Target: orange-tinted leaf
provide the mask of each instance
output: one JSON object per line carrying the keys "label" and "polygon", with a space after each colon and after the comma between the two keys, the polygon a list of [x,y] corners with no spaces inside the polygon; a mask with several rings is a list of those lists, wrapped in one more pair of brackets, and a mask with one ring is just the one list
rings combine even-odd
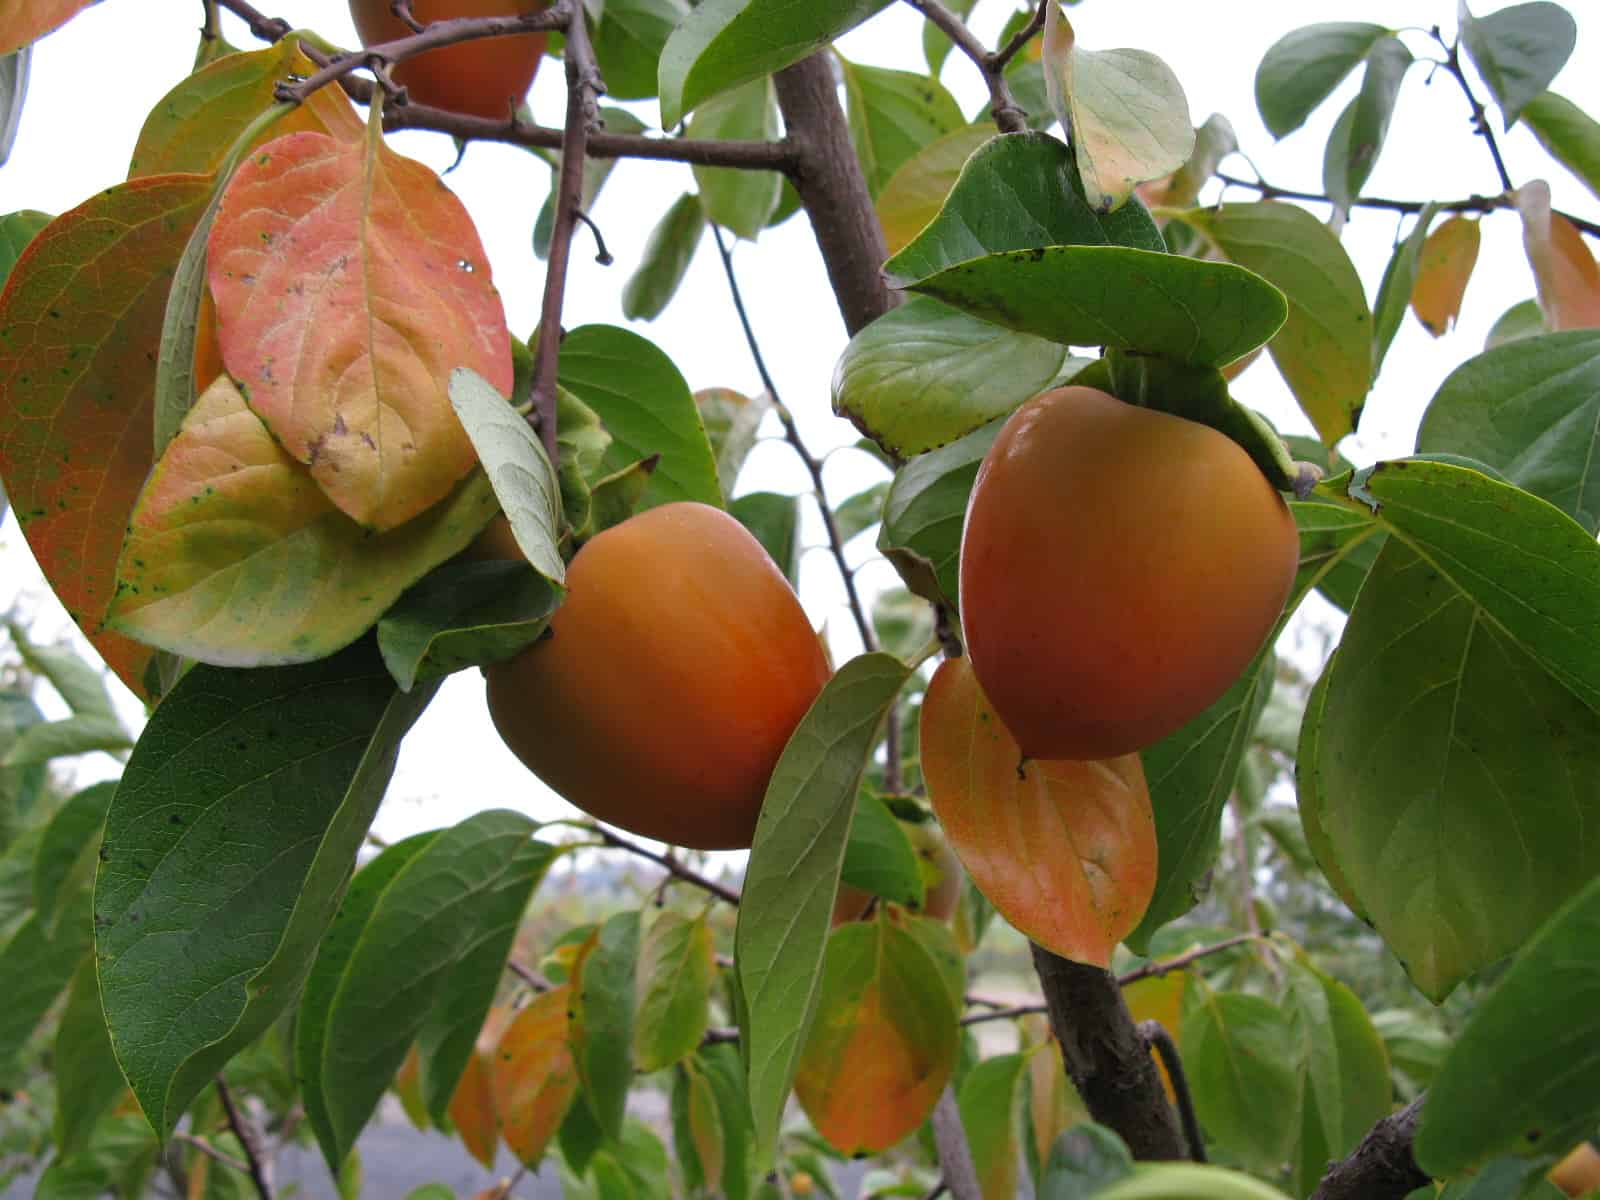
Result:
{"label": "orange-tinted leaf", "polygon": [[466,1067],[451,1099],[448,1110],[450,1118],[469,1153],[487,1168],[493,1168],[499,1137],[499,1124],[490,1080],[491,1074],[481,1051],[476,1050],[467,1060]]}
{"label": "orange-tinted leaf", "polygon": [[1028,1063],[1029,1078],[1027,1101],[1035,1151],[1041,1164],[1048,1161],[1051,1148],[1060,1134],[1080,1122],[1089,1120],[1090,1116],[1075,1087],[1066,1073],[1058,1042],[1053,1036],[1048,1036],[1033,1050]]}
{"label": "orange-tinted leaf", "polygon": [[1543,180],[1536,180],[1517,190],[1517,205],[1523,221],[1525,250],[1535,277],[1540,305],[1544,312],[1546,324],[1551,331],[1600,327],[1600,269],[1578,230],[1567,219],[1551,211],[1549,187]]}
{"label": "orange-tinted leaf", "polygon": [[470,367],[506,397],[513,390],[509,333],[481,243],[465,209],[428,167],[390,151],[376,131],[353,144],[319,133],[297,133],[270,142],[243,162],[224,195],[209,242],[208,280],[217,305],[223,358],[254,409],[339,508],[365,526],[392,530],[442,499],[474,465],[475,453],[448,400],[448,379],[453,368]]}
{"label": "orange-tinted leaf", "polygon": [[195,394],[203,393],[218,378],[225,373],[217,336],[217,321],[215,304],[207,290],[202,295],[196,319],[195,349],[193,362]]}
{"label": "orange-tinted leaf", "polygon": [[689,1131],[699,1162],[702,1177],[709,1181],[719,1181],[724,1177],[726,1137],[720,1109],[711,1080],[692,1058],[684,1063],[687,1074],[687,1112]]}
{"label": "orange-tinted leaf", "polygon": [[9,54],[37,40],[60,26],[89,4],[93,0],[0,0],[0,55]]}
{"label": "orange-tinted leaf", "polygon": [[491,1083],[505,1141],[520,1161],[531,1167],[536,1167],[578,1093],[579,1081],[568,1039],[570,988],[564,985],[541,994],[519,1013],[501,1038],[492,1058]]}
{"label": "orange-tinted leaf", "polygon": [[304,468],[286,453],[224,375],[201,396],[151,474],[127,523],[129,533],[117,566],[115,595],[107,624],[148,644],[215,665],[242,667],[308,661],[329,655],[358,638],[415,580],[467,546],[498,509],[484,473],[475,471],[446,501],[399,529],[375,536],[335,508]]}
{"label": "orange-tinted leaf", "polygon": [[395,1077],[393,1086],[408,1120],[419,1130],[426,1130],[431,1124],[421,1089],[420,1070],[420,1058],[417,1046],[413,1043]]}
{"label": "orange-tinted leaf", "polygon": [[100,628],[112,598],[115,566],[125,526],[150,466],[155,365],[170,278],[177,260],[207,201],[211,182],[201,175],[154,177],[110,188],[54,221],[30,243],[17,263],[0,298],[0,476],[41,569],[69,613],[124,683],[142,696],[148,693],[143,679],[152,651]]}
{"label": "orange-tinted leaf", "polygon": [[1477,220],[1455,215],[1429,233],[1421,249],[1411,299],[1411,306],[1419,321],[1435,337],[1442,336],[1458,317],[1464,292],[1476,263],[1480,244],[1480,228]]}
{"label": "orange-tinted leaf", "polygon": [[830,933],[815,1016],[795,1076],[795,1094],[816,1130],[844,1154],[879,1153],[909,1135],[927,1118],[953,1073],[959,1041],[956,1009],[938,965],[913,935],[891,920],[883,919],[846,925]]}
{"label": "orange-tinted leaf", "polygon": [[879,194],[875,203],[890,253],[896,253],[910,243],[938,214],[968,158],[996,134],[991,124],[978,123],[948,133],[928,144],[899,166]]}
{"label": "orange-tinted leaf", "polygon": [[[136,144],[129,172],[130,178],[173,172],[213,173],[249,123],[275,103],[274,86],[291,75],[307,76],[318,68],[303,52],[298,37],[292,36],[266,49],[228,55],[187,77],[169,92],[149,114]],[[347,142],[360,140],[364,126],[340,88],[321,88],[272,124],[259,141],[301,131],[321,132]]]}
{"label": "orange-tinted leaf", "polygon": [[[1186,977],[1183,972],[1179,971],[1162,976],[1151,976],[1136,981],[1121,989],[1134,1022],[1149,1020],[1159,1021],[1176,1043],[1181,1035],[1182,1008]],[[1157,1055],[1155,1061],[1169,1096],[1176,1099],[1164,1059]]]}
{"label": "orange-tinted leaf", "polygon": [[1106,968],[1115,945],[1140,921],[1155,887],[1157,846],[1152,811],[1138,754],[1106,761],[1022,760],[1020,750],[983,695],[966,659],[948,659],[936,672],[925,699],[921,719],[923,770],[931,801],[948,838],[978,888],[1010,923],[1045,948],[1073,960]]}

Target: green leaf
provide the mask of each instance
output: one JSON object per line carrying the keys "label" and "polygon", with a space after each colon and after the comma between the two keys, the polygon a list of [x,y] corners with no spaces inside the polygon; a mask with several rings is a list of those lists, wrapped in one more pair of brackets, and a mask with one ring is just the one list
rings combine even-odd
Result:
{"label": "green leaf", "polygon": [[[962,263],[908,286],[997,324],[1068,345],[1112,347],[1159,355],[1192,365],[1221,366],[1269,340],[1283,324],[1287,311],[1282,293],[1258,275],[1229,263],[1211,262],[1119,246],[1072,245],[999,253]],[[1371,363],[1362,326],[1363,352]]]}
{"label": "green leaf", "polygon": [[294,667],[231,671],[200,665],[188,671],[153,714],[131,757],[109,809],[95,889],[95,924],[102,999],[117,1057],[153,1127],[168,1135],[191,1100],[236,1051],[253,1041],[292,1002],[347,883],[352,865],[392,772],[400,739],[432,696],[431,688],[400,696],[369,642],[329,658]]}
{"label": "green leaf", "polygon": [[694,396],[717,466],[718,479],[725,497],[731,497],[741,470],[756,442],[761,421],[772,407],[772,398],[765,391],[751,398],[725,387],[697,391]]}
{"label": "green leaf", "polygon": [[1301,126],[1310,114],[1365,57],[1374,43],[1388,33],[1384,27],[1369,23],[1338,22],[1310,25],[1290,32],[1269,48],[1257,70],[1254,84],[1257,106],[1266,127],[1279,139]]}
{"label": "green leaf", "polygon": [[710,97],[771,74],[806,57],[885,7],[890,0],[810,0],[802,5],[783,0],[704,0],[679,24],[660,54],[659,90],[663,128],[671,128]]}
{"label": "green leaf", "polygon": [[929,143],[899,166],[877,196],[875,205],[890,253],[897,253],[912,241],[936,217],[972,153],[997,136],[992,124],[977,123],[964,126]]}
{"label": "green leaf", "polygon": [[[1028,1080],[1028,1053],[1013,1053],[982,1060],[959,1086],[958,1106],[983,1197],[1011,1197],[1019,1194],[1019,1168],[1022,1158],[1021,1129],[1021,1106]],[[1053,1053],[1049,1046],[1041,1052]]]}
{"label": "green leaf", "polygon": [[89,1144],[69,1161],[56,1160],[40,1175],[34,1200],[100,1200],[109,1192],[128,1197],[144,1195],[146,1183],[161,1147],[146,1121],[139,1115],[107,1116],[92,1128]]}
{"label": "green leaf", "polygon": [[769,492],[754,492],[736,499],[729,506],[729,512],[751,532],[793,585],[798,585],[801,547],[799,540],[799,518],[800,498]]}
{"label": "green leaf", "polygon": [[33,210],[22,210],[0,216],[0,286],[4,285],[10,274],[12,268],[28,244],[52,219],[49,214]]}
{"label": "green leaf", "polygon": [[562,511],[560,485],[540,439],[525,420],[486,380],[464,367],[451,372],[450,403],[471,441],[526,561],[550,583],[559,587],[565,580],[565,566],[558,549]]}
{"label": "green leaf", "polygon": [[22,660],[32,671],[48,680],[75,715],[117,721],[116,711],[99,668],[85,660],[69,647],[63,645],[49,646],[36,646],[16,623],[7,623],[7,629]]}
{"label": "green leaf", "polygon": [[723,503],[716,463],[693,396],[673,362],[649,340],[620,327],[588,324],[570,331],[561,342],[559,373],[560,383],[599,415],[613,439],[603,458],[604,474],[613,473],[655,453],[662,454],[641,507],[647,508],[671,501],[694,500],[720,507]]}
{"label": "green leaf", "polygon": [[1513,1158],[1500,1158],[1489,1163],[1470,1176],[1453,1180],[1439,1196],[1439,1200],[1562,1200],[1567,1194],[1545,1177],[1549,1166],[1548,1160],[1529,1160]]}
{"label": "green leaf", "polygon": [[715,968],[711,931],[705,916],[691,918],[670,910],[662,910],[651,924],[640,949],[637,977],[638,1002],[634,1025],[634,1062],[641,1073],[661,1070],[695,1053],[709,1023],[709,999]]}
{"label": "green leaf", "polygon": [[663,48],[674,30],[691,10],[686,0],[606,0],[603,12],[593,33],[593,50],[609,97],[621,100],[649,99],[657,94],[657,65]]}
{"label": "green leaf", "polygon": [[1600,332],[1576,330],[1521,339],[1468,360],[1445,380],[1427,407],[1417,438],[1418,452],[1462,454],[1489,464],[1511,481],[1563,510],[1592,534],[1600,529]]}
{"label": "green leaf", "polygon": [[1103,1188],[1127,1177],[1133,1170],[1133,1160],[1125,1145],[1113,1130],[1086,1120],[1059,1135],[1051,1147],[1039,1191],[1040,1200],[1087,1200],[1098,1195]]}
{"label": "green leaf", "polygon": [[1483,18],[1472,17],[1463,0],[1459,7],[1460,37],[1481,77],[1501,108],[1507,130],[1515,123],[1524,107],[1547,89],[1569,58],[1576,44],[1577,26],[1573,18],[1561,5],[1544,0],[1505,7]]}
{"label": "green leaf", "polygon": [[1501,1153],[1524,1155],[1561,1150],[1594,1131],[1600,1119],[1600,1094],[1592,1084],[1600,1064],[1600,961],[1593,952],[1600,935],[1600,880],[1592,879],[1534,934],[1490,995],[1473,1012],[1429,1092],[1414,1146],[1419,1165],[1436,1176],[1454,1175]]}
{"label": "green leaf", "polygon": [[1301,1129],[1293,1162],[1292,1189],[1295,1195],[1311,1195],[1327,1169],[1327,1164],[1350,1153],[1377,1121],[1391,1112],[1392,1098],[1389,1065],[1383,1042],[1360,1001],[1348,987],[1303,961],[1291,961],[1287,967],[1288,987],[1285,998],[1293,1031],[1300,1048],[1298,1065],[1301,1076]]}
{"label": "green leaf", "polygon": [[[922,45],[930,76],[938,76],[953,47],[953,43],[933,21],[924,19]],[[959,17],[965,19],[975,6],[976,0],[946,0],[946,7]]]}
{"label": "green leaf", "polygon": [[755,1134],[745,1079],[738,1051],[731,1045],[723,1044],[701,1048],[695,1059],[711,1086],[719,1112],[723,1157],[722,1190],[728,1200],[746,1200],[752,1194],[755,1165],[753,1159]]}
{"label": "green leaf", "polygon": [[583,1088],[582,1096],[592,1109],[602,1131],[612,1140],[622,1137],[628,1090],[632,1084],[636,978],[640,947],[640,913],[636,910],[614,914],[601,925],[578,968],[571,1021],[571,1039],[574,1059]]}
{"label": "green leaf", "polygon": [[1348,613],[1387,535],[1369,520],[1347,509],[1315,500],[1305,502],[1289,502],[1300,532],[1300,568],[1285,612],[1292,612],[1308,590],[1315,586],[1333,604]]}
{"label": "green leaf", "polygon": [[864,789],[859,796],[840,871],[840,882],[919,911],[924,903],[924,883],[917,854],[904,830],[882,799]]}
{"label": "green leaf", "polygon": [[[765,229],[779,201],[783,177],[777,172],[693,165],[692,169],[700,192],[700,202],[708,220],[729,229],[742,238],[754,240]],[[760,77],[706,101],[689,121],[687,135],[692,139],[775,140],[782,130],[774,85],[770,79]]]}
{"label": "green leaf", "polygon": [[1583,182],[1595,196],[1600,197],[1600,124],[1565,97],[1547,91],[1530,100],[1521,111],[1522,120],[1548,152]]}
{"label": "green leaf", "polygon": [[881,648],[910,663],[928,645],[935,634],[936,615],[929,602],[904,588],[890,588],[880,593],[871,605],[871,620]]}
{"label": "green leaf", "polygon": [[[1600,846],[1600,797],[1589,784],[1600,770],[1600,646],[1589,631],[1600,602],[1600,546],[1569,518],[1529,494],[1457,465],[1412,461],[1382,464],[1348,482],[1343,502],[1387,529],[1390,535],[1353,610],[1329,675],[1314,767],[1324,832],[1351,890],[1423,993],[1439,1001],[1465,976],[1516,948],[1533,928],[1590,878]],[[1322,492],[1337,497],[1339,482]]]}
{"label": "green leaf", "polygon": [[1486,337],[1485,350],[1494,349],[1503,344],[1549,332],[1542,309],[1536,299],[1528,299],[1511,306],[1496,321]]}
{"label": "green leaf", "polygon": [[1284,1157],[1299,1126],[1300,1110],[1294,1034],[1285,1011],[1262,997],[1235,991],[1215,991],[1198,975],[1190,980],[1194,1003],[1187,1006],[1181,1034],[1181,1053],[1193,1092],[1197,1115],[1212,1140],[1238,1160],[1264,1168],[1273,1167]]}
{"label": "green leaf", "polygon": [[1095,1200],[1288,1200],[1284,1193],[1248,1175],[1223,1167],[1185,1163],[1138,1164],[1129,1176],[1094,1194]]}
{"label": "green leaf", "polygon": [[118,1101],[128,1087],[115,1060],[101,1007],[94,957],[84,955],[72,980],[57,1028],[53,1063],[57,1093],[54,1135],[60,1157],[71,1158],[86,1148],[97,1123]]}
{"label": "green leaf", "polygon": [[861,776],[887,707],[908,678],[908,669],[891,655],[871,653],[852,660],[836,672],[789,741],[770,782],[751,849],[735,937],[742,1054],[747,1069],[759,1164],[771,1163],[782,1109],[789,1093],[804,1036],[817,1002],[820,971],[834,896]]}
{"label": "green leaf", "polygon": [[34,862],[33,881],[33,899],[38,918],[49,935],[55,936],[58,931],[58,922],[70,895],[72,882],[79,864],[88,848],[99,844],[107,811],[117,788],[116,782],[101,782],[77,792],[58,809],[44,830]]}
{"label": "green leaf", "polygon": [[29,915],[0,950],[0,977],[8,981],[6,1004],[0,1011],[0,1086],[10,1090],[25,1086],[28,1078],[17,1071],[15,1059],[87,956],[92,936],[90,871],[75,873],[71,894],[62,898],[60,915],[54,929],[48,929],[37,913]]}
{"label": "green leaf", "polygon": [[540,638],[563,593],[526,563],[503,561],[474,562],[456,561],[436,569],[406,592],[380,620],[377,629],[378,647],[391,674],[403,691],[468,667],[508,659]]}
{"label": "green leaf", "polygon": [[871,195],[876,198],[900,166],[937,139],[967,124],[958,103],[936,78],[909,72],[856,64],[841,57],[849,124],[855,149]]}
{"label": "green leaf", "polygon": [[884,265],[892,285],[907,288],[961,263],[1004,251],[1068,245],[1120,245],[1159,252],[1165,248],[1160,233],[1141,204],[1130,204],[1112,214],[1098,214],[1086,200],[1067,145],[1046,133],[1019,133],[990,138],[970,154],[936,218],[914,240]]}
{"label": "green leaf", "polygon": [[882,481],[839,502],[833,512],[834,520],[841,542],[847,542],[880,523],[884,503],[889,487],[889,481]]}
{"label": "green leaf", "polygon": [[1156,825],[1158,870],[1155,887],[1141,923],[1124,941],[1138,953],[1148,953],[1149,939],[1164,925],[1188,912],[1201,898],[1218,850],[1222,812],[1238,778],[1239,767],[1272,686],[1274,658],[1269,648],[1254,660],[1223,696],[1181,729],[1140,752]]}
{"label": "green leaf", "polygon": [[8,159],[16,137],[27,90],[32,53],[31,43],[0,57],[0,166],[4,165]]}
{"label": "green leaf", "polygon": [[389,846],[357,872],[341,902],[334,923],[323,938],[301,996],[295,1027],[295,1067],[308,1122],[331,1165],[335,1160],[337,1138],[331,1122],[322,1079],[324,1049],[331,1008],[343,979],[343,972],[385,890],[399,872],[436,838],[439,831],[426,831]]}
{"label": "green leaf", "polygon": [[912,459],[896,473],[884,506],[883,522],[877,548],[889,558],[914,594],[957,610],[959,550],[965,512],[979,466],[998,433],[1004,419],[997,418],[950,444]]}
{"label": "green leaf", "polygon": [[1162,178],[1182,166],[1194,148],[1195,135],[1181,83],[1163,60],[1146,50],[1126,49],[1092,52],[1076,46],[1073,30],[1055,2],[1046,5],[1042,58],[1049,105],[1066,129],[1071,130],[1083,192],[1096,212],[1111,212],[1126,202],[1139,182]]}
{"label": "green leaf", "polygon": [[1410,298],[1417,275],[1422,247],[1433,219],[1438,210],[1437,202],[1429,202],[1418,216],[1407,239],[1396,244],[1383,276],[1373,308],[1373,377],[1377,375],[1409,307]]}
{"label": "green leaf", "polygon": [[300,1069],[313,1071],[304,1088],[320,1087],[332,1140],[323,1149],[331,1170],[341,1164],[415,1041],[418,1047],[423,1097],[434,1123],[444,1125],[449,1104],[492,1001],[526,903],[557,851],[530,838],[535,826],[527,817],[504,810],[489,810],[438,833],[398,867],[373,904],[346,959],[318,957],[314,975],[337,975],[321,1032],[320,1064],[296,1050]]}
{"label": "green leaf", "polygon": [[1358,274],[1339,240],[1307,210],[1279,202],[1223,204],[1213,209],[1192,210],[1182,218],[1208,236],[1228,258],[1276,285],[1288,300],[1288,316],[1268,345],[1274,361],[1326,445],[1332,445],[1353,428],[1371,383],[1373,323]]}
{"label": "green leaf", "polygon": [[703,235],[706,221],[705,212],[699,197],[692,193],[685,193],[671,205],[651,233],[639,265],[624,287],[622,295],[622,312],[629,319],[653,320],[664,310],[682,282]]}
{"label": "green leaf", "polygon": [[1323,174],[1325,190],[1338,208],[1348,211],[1370,175],[1384,144],[1401,84],[1414,59],[1409,50],[1397,37],[1386,35],[1376,40],[1368,50],[1361,89],[1337,122],[1327,144]]}
{"label": "green leaf", "polygon": [[925,296],[915,296],[864,327],[850,342],[836,366],[833,383],[833,408],[896,456],[917,455],[961,437],[996,417],[1005,416],[1029,398],[1071,374],[1074,367],[1085,365],[1056,342],[1006,329]]}

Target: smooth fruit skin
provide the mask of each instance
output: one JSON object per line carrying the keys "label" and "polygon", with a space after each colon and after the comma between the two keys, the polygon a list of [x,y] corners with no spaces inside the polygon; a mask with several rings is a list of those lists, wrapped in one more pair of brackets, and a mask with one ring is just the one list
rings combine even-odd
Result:
{"label": "smooth fruit skin", "polygon": [[650,509],[591,538],[568,565],[568,598],[551,619],[553,635],[487,671],[489,711],[503,740],[534,773],[575,805],[602,820],[659,841],[701,849],[748,848],[772,770],[792,733],[830,674],[816,636],[788,581],[751,534],[723,510],[683,501]]}
{"label": "smooth fruit skin", "polygon": [[1259,650],[1282,610],[1298,566],[1298,534],[1286,504],[1242,449],[1222,433],[1185,419],[1124,403],[1096,389],[1072,385],[1039,395],[1019,408],[1005,424],[979,469],[966,516],[960,559],[960,606],[968,654],[984,692],[1029,758],[1105,759],[1140,750],[1182,726],[1224,694]]}
{"label": "smooth fruit skin", "polygon": [[[523,100],[531,86],[547,43],[547,33],[478,39],[431,50],[401,63],[394,70],[395,81],[407,88],[410,98],[418,103],[491,119],[509,120],[514,107]],[[518,15],[547,8],[546,0],[412,0],[412,15],[422,24],[455,18]],[[390,0],[350,0],[350,11],[363,47],[408,37],[414,32],[392,13]]]}
{"label": "smooth fruit skin", "polygon": [[1549,1171],[1548,1179],[1568,1197],[1584,1197],[1600,1190],[1600,1151],[1588,1142],[1583,1142]]}

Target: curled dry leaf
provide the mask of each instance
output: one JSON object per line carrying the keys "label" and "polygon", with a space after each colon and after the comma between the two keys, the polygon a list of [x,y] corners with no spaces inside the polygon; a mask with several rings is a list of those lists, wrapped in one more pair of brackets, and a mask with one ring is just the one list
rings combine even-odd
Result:
{"label": "curled dry leaf", "polygon": [[1535,277],[1539,301],[1550,331],[1600,327],[1600,269],[1578,230],[1565,218],[1551,210],[1549,185],[1543,180],[1535,180],[1523,186],[1516,194],[1518,211],[1522,217],[1525,249]]}
{"label": "curled dry leaf", "polygon": [[983,694],[966,658],[946,660],[936,672],[923,703],[921,733],[924,774],[932,804],[949,839],[977,887],[1009,922],[1041,946],[1071,960],[1107,968],[1115,946],[1141,920],[1155,887],[1157,846],[1152,810],[1138,754],[1103,761],[1027,760]]}
{"label": "curled dry leaf", "polygon": [[1429,233],[1421,249],[1411,296],[1411,306],[1418,319],[1434,338],[1443,335],[1454,323],[1459,315],[1463,297],[1478,257],[1481,231],[1477,220],[1455,215]]}
{"label": "curled dry leaf", "polygon": [[304,131],[269,142],[243,163],[226,191],[209,241],[208,280],[216,301],[222,356],[251,406],[339,508],[362,525],[382,531],[403,524],[443,498],[473,468],[474,451],[448,400],[450,371],[468,366],[508,397],[513,385],[509,333],[481,243],[465,209],[428,167],[390,151],[375,132],[355,144]]}

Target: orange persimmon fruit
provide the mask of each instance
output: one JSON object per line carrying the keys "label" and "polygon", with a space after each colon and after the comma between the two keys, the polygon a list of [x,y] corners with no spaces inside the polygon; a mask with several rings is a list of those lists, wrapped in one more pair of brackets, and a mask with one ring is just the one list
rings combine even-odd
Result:
{"label": "orange persimmon fruit", "polygon": [[504,742],[538,776],[583,811],[634,833],[680,846],[704,849],[748,848],[771,774],[790,736],[830,674],[819,642],[787,579],[752,535],[728,513],[704,504],[678,501],[647,510],[591,538],[567,568],[568,597],[551,619],[550,634],[512,659],[487,667],[489,711]]}
{"label": "orange persimmon fruit", "polygon": [[1182,726],[1222,696],[1258,652],[1283,608],[1298,566],[1298,535],[1288,506],[1241,447],[1209,426],[1124,402],[1096,389],[1070,385],[1035,396],[1009,418],[982,463],[969,501],[960,554],[960,607],[968,654],[983,691],[1029,759],[1108,759],[1142,749]]}
{"label": "orange persimmon fruit", "polygon": [[[430,50],[397,64],[393,74],[396,82],[406,87],[410,98],[418,103],[485,118],[507,120],[529,91],[545,49],[548,35],[542,32],[502,37],[476,39]],[[547,0],[412,0],[411,13],[420,24],[465,17],[514,16],[547,8]],[[363,46],[371,46],[409,36],[414,32],[393,13],[389,0],[350,0],[350,11]]]}

